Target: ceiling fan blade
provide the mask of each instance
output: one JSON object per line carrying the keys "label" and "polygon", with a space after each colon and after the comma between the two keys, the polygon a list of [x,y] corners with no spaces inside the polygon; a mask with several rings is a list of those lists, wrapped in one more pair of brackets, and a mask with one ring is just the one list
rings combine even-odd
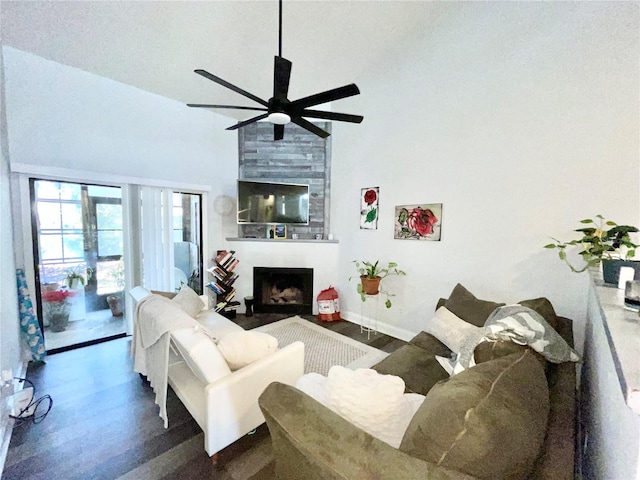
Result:
{"label": "ceiling fan blade", "polygon": [[275,56],[274,59],[274,98],[286,101],[288,92],[291,71],[292,63],[288,60],[279,56]]}
{"label": "ceiling fan blade", "polygon": [[263,106],[268,107],[268,102],[228,82],[204,70],[200,69],[196,69],[194,72],[231,90],[253,100],[254,101],[263,105]]}
{"label": "ceiling fan blade", "polygon": [[290,103],[290,106],[296,109],[303,109],[312,106],[345,98],[359,94],[360,92],[358,88],[355,84],[352,84],[326,91],[296,100]]}
{"label": "ceiling fan blade", "polygon": [[237,123],[237,124],[230,127],[226,128],[226,130],[235,130],[239,128],[262,119],[266,118],[268,115],[268,113],[265,113],[241,122]]}
{"label": "ceiling fan blade", "polygon": [[236,106],[223,105],[201,104],[187,104],[188,107],[199,108],[209,108],[232,109],[247,110],[258,111],[267,111],[267,108],[258,107]]}
{"label": "ceiling fan blade", "polygon": [[337,121],[341,121],[355,123],[361,123],[363,120],[363,116],[357,115],[346,114],[342,113],[311,110],[303,110],[300,116],[312,118],[317,118]]}
{"label": "ceiling fan blade", "polygon": [[284,135],[284,125],[275,124],[274,127],[274,141],[281,140],[283,139]]}
{"label": "ceiling fan blade", "polygon": [[327,138],[330,134],[324,130],[318,127],[314,124],[300,117],[296,117],[291,119],[292,122],[309,131],[323,138]]}

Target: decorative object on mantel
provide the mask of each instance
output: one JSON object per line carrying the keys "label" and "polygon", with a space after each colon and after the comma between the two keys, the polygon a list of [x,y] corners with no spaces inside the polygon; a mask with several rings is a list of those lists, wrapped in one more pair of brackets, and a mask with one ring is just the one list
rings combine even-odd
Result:
{"label": "decorative object on mantel", "polygon": [[379,187],[361,188],[360,205],[360,229],[368,229],[375,230],[378,226],[378,215],[379,193]]}
{"label": "decorative object on mantel", "polygon": [[[367,295],[376,295],[381,292],[386,296],[385,307],[390,309],[392,305],[390,298],[395,295],[379,288],[382,279],[390,275],[407,275],[404,271],[400,270],[396,262],[389,262],[386,268],[378,267],[379,259],[374,263],[367,261],[362,261],[354,260],[355,266],[359,274],[360,282],[357,286],[357,291],[360,296],[362,301],[366,301]],[[354,277],[350,277],[350,280]]]}
{"label": "decorative object on mantel", "polygon": [[396,206],[395,211],[394,239],[425,240],[436,241],[440,241],[441,237],[442,215],[442,203],[438,204],[423,204]]}
{"label": "decorative object on mantel", "polygon": [[[558,249],[559,258],[566,263],[573,272],[580,273],[597,266],[602,263],[604,282],[618,285],[619,271],[622,266],[634,267],[636,279],[640,274],[640,262],[631,260],[635,255],[635,250],[639,246],[632,242],[630,234],[640,231],[635,226],[619,225],[612,221],[606,221],[602,215],[596,215],[595,219],[584,219],[579,222],[587,226],[574,230],[582,234],[582,238],[564,242],[552,237],[554,243],[547,244],[543,248],[552,249]],[[567,247],[579,245],[584,249],[578,253],[585,263],[581,268],[576,267],[569,262],[566,251]]]}
{"label": "decorative object on mantel", "polygon": [[274,141],[284,139],[284,125],[292,122],[316,135],[326,139],[330,134],[316,125],[308,121],[304,117],[355,123],[359,123],[363,121],[363,116],[325,111],[311,110],[307,108],[360,94],[359,90],[355,83],[291,101],[287,98],[292,64],[289,60],[282,57],[282,0],[279,0],[279,42],[278,55],[275,56],[273,97],[266,101],[202,69],[196,69],[195,73],[200,75],[262,105],[263,107],[236,106],[203,104],[187,104],[188,107],[226,109],[249,110],[266,112],[227,128],[227,130],[234,130],[265,118],[274,125]]}

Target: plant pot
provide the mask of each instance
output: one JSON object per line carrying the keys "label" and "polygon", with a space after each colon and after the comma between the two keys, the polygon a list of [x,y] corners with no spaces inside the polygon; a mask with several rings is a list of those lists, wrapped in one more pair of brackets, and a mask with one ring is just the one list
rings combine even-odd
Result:
{"label": "plant pot", "polygon": [[107,302],[111,310],[112,316],[117,317],[123,316],[123,299],[121,295],[108,295],[107,298]]}
{"label": "plant pot", "polygon": [[362,288],[363,293],[367,295],[376,295],[379,293],[379,289],[381,278],[379,276],[372,278],[365,276],[360,276],[361,280]]}
{"label": "plant pot", "polygon": [[67,312],[65,313],[56,313],[50,314],[49,319],[49,323],[50,323],[49,327],[52,332],[60,332],[65,331],[67,327],[69,322],[69,313]]}
{"label": "plant pot", "polygon": [[631,267],[635,269],[634,279],[640,279],[640,261],[613,259],[603,259],[602,261],[603,281],[608,284],[618,285],[619,275],[621,267]]}

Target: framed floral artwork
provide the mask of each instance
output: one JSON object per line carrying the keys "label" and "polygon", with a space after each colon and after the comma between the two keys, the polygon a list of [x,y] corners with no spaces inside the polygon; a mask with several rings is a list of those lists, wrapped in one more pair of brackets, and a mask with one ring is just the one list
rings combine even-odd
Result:
{"label": "framed floral artwork", "polygon": [[361,188],[360,207],[360,229],[377,229],[379,212],[378,208],[379,202],[379,187]]}
{"label": "framed floral artwork", "polygon": [[396,239],[421,240],[440,241],[441,237],[442,217],[442,204],[418,204],[414,205],[395,206],[394,237]]}

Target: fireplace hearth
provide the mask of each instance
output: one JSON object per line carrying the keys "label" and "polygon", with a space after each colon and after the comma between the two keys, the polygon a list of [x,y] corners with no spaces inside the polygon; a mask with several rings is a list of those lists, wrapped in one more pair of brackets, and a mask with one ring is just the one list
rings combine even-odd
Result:
{"label": "fireplace hearth", "polygon": [[313,288],[313,268],[254,267],[253,284],[254,312],[261,313],[312,314]]}

